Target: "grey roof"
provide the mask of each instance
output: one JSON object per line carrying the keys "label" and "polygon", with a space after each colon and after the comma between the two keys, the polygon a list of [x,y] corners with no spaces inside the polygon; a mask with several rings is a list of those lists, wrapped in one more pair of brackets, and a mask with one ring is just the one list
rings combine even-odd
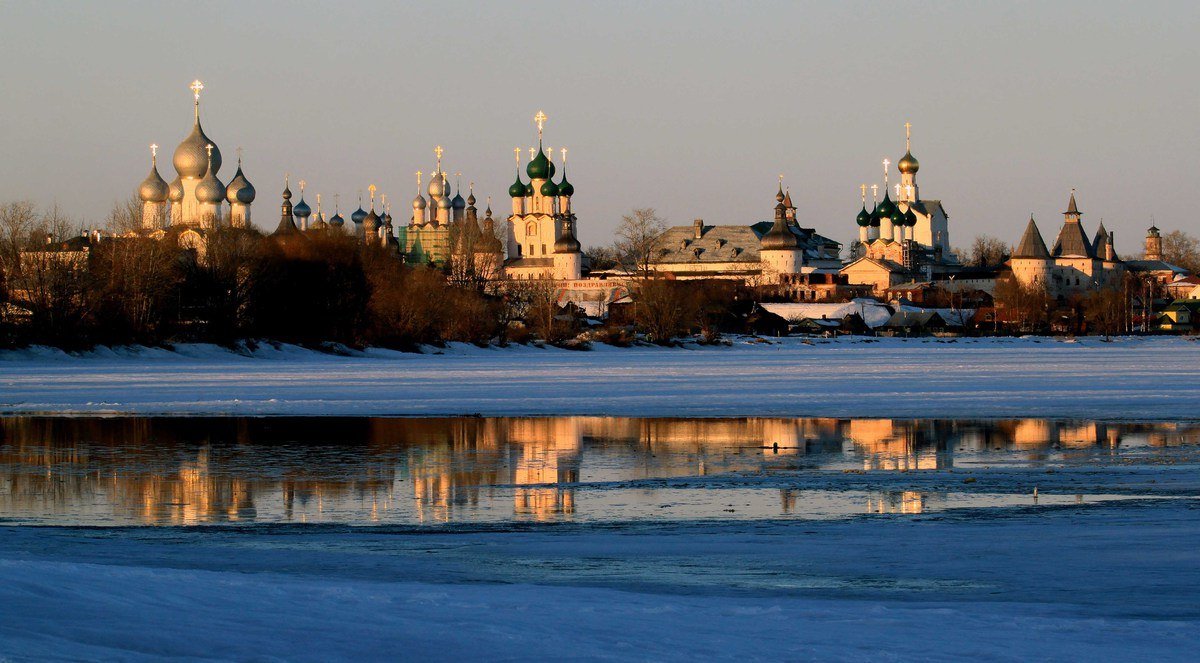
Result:
{"label": "grey roof", "polygon": [[1106,249],[1109,243],[1109,235],[1101,221],[1092,243],[1093,252],[1097,258],[1103,258],[1106,254]]}
{"label": "grey roof", "polygon": [[1162,271],[1169,271],[1179,274],[1187,274],[1188,270],[1171,264],[1161,260],[1128,260],[1124,262],[1127,269],[1137,272]]}
{"label": "grey roof", "polygon": [[1014,258],[1049,258],[1050,256],[1039,230],[1033,218],[1031,217],[1018,246],[1012,256]]}
{"label": "grey roof", "polygon": [[1068,208],[1065,214],[1072,215],[1081,215],[1076,204],[1075,193],[1073,189],[1070,196]]}
{"label": "grey roof", "polygon": [[938,211],[942,212],[942,216],[948,217],[940,200],[928,200],[922,199],[912,203],[911,206],[916,212],[922,213],[928,216],[933,216],[934,212]]}
{"label": "grey roof", "polygon": [[1095,254],[1093,248],[1085,235],[1081,223],[1073,219],[1067,219],[1061,228],[1053,249],[1051,253],[1055,257],[1085,257],[1094,258]]}
{"label": "grey roof", "polygon": [[894,328],[918,328],[927,326],[931,323],[946,323],[936,311],[909,311],[901,310],[894,313],[884,326]]}
{"label": "grey roof", "polygon": [[760,237],[751,226],[703,226],[702,235],[699,239],[694,238],[694,225],[669,227],[655,242],[655,261],[666,263],[759,262]]}
{"label": "grey roof", "polygon": [[548,267],[553,265],[553,258],[547,257],[540,257],[536,258],[528,257],[514,258],[510,259],[505,262],[505,267],[516,268]]}

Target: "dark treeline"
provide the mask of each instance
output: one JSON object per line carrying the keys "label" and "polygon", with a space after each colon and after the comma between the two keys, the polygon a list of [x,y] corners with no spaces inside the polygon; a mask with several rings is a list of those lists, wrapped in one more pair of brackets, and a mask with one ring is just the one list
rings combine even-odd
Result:
{"label": "dark treeline", "polygon": [[[579,335],[621,345],[638,336],[660,342],[691,333],[714,340],[722,331],[740,330],[752,299],[731,283],[684,283],[652,280],[637,286],[639,305],[611,311],[604,329],[589,328],[581,310],[559,302],[559,286],[551,281],[491,281],[463,276],[454,266],[407,266],[392,253],[340,232],[317,231],[281,238],[266,236],[254,229],[219,228],[205,232],[199,245],[182,248],[178,229],[156,239],[131,233],[101,238],[78,231],[53,214],[38,215],[25,203],[11,203],[0,208],[0,312],[0,342],[9,347],[41,343],[71,350],[103,345],[203,342],[231,345],[246,339],[282,341],[315,347],[330,343],[410,349],[420,345],[460,341],[480,344],[540,341],[580,347]],[[114,216],[125,220],[135,210],[115,209]]]}

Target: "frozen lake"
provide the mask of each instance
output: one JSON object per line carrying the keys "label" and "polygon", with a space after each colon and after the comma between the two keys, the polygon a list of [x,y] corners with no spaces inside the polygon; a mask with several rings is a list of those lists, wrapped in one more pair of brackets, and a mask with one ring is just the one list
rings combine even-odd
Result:
{"label": "frozen lake", "polygon": [[752,659],[845,660],[1190,660],[1200,641],[1200,422],[1073,419],[634,418],[620,417],[14,417],[0,421],[0,658],[390,660],[397,658],[640,660]]}

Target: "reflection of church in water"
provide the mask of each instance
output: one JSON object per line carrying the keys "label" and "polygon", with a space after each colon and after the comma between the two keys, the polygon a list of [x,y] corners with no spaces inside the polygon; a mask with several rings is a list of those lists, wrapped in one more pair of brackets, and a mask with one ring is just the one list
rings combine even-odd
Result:
{"label": "reflection of church in water", "polygon": [[[794,469],[799,456],[816,469],[884,471],[938,470],[952,467],[955,455],[1016,450],[1033,463],[1130,445],[1157,448],[1200,444],[1200,427],[1184,424],[1110,424],[1081,421],[1013,420],[989,421],[742,418],[732,419],[645,419],[580,417],[493,419],[363,419],[296,423],[235,420],[197,426],[189,420],[119,420],[0,419],[0,486],[0,513],[34,515],[71,513],[81,519],[158,524],[198,524],[219,522],[394,521],[443,522],[466,519],[569,520],[588,507],[588,483]],[[865,507],[875,513],[919,513],[933,497],[917,492],[870,494]],[[796,496],[783,491],[782,513],[796,509]],[[250,466],[245,459],[250,452],[261,454]]]}

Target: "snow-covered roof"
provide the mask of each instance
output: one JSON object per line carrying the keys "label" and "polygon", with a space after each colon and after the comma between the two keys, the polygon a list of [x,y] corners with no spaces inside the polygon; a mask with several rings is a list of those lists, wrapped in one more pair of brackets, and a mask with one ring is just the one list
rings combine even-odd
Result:
{"label": "snow-covered roof", "polygon": [[892,314],[891,310],[886,306],[873,299],[859,298],[845,303],[765,303],[759,304],[762,308],[789,321],[799,321],[805,319],[818,321],[822,319],[840,320],[851,314],[859,314],[868,327],[874,328],[884,325]]}

